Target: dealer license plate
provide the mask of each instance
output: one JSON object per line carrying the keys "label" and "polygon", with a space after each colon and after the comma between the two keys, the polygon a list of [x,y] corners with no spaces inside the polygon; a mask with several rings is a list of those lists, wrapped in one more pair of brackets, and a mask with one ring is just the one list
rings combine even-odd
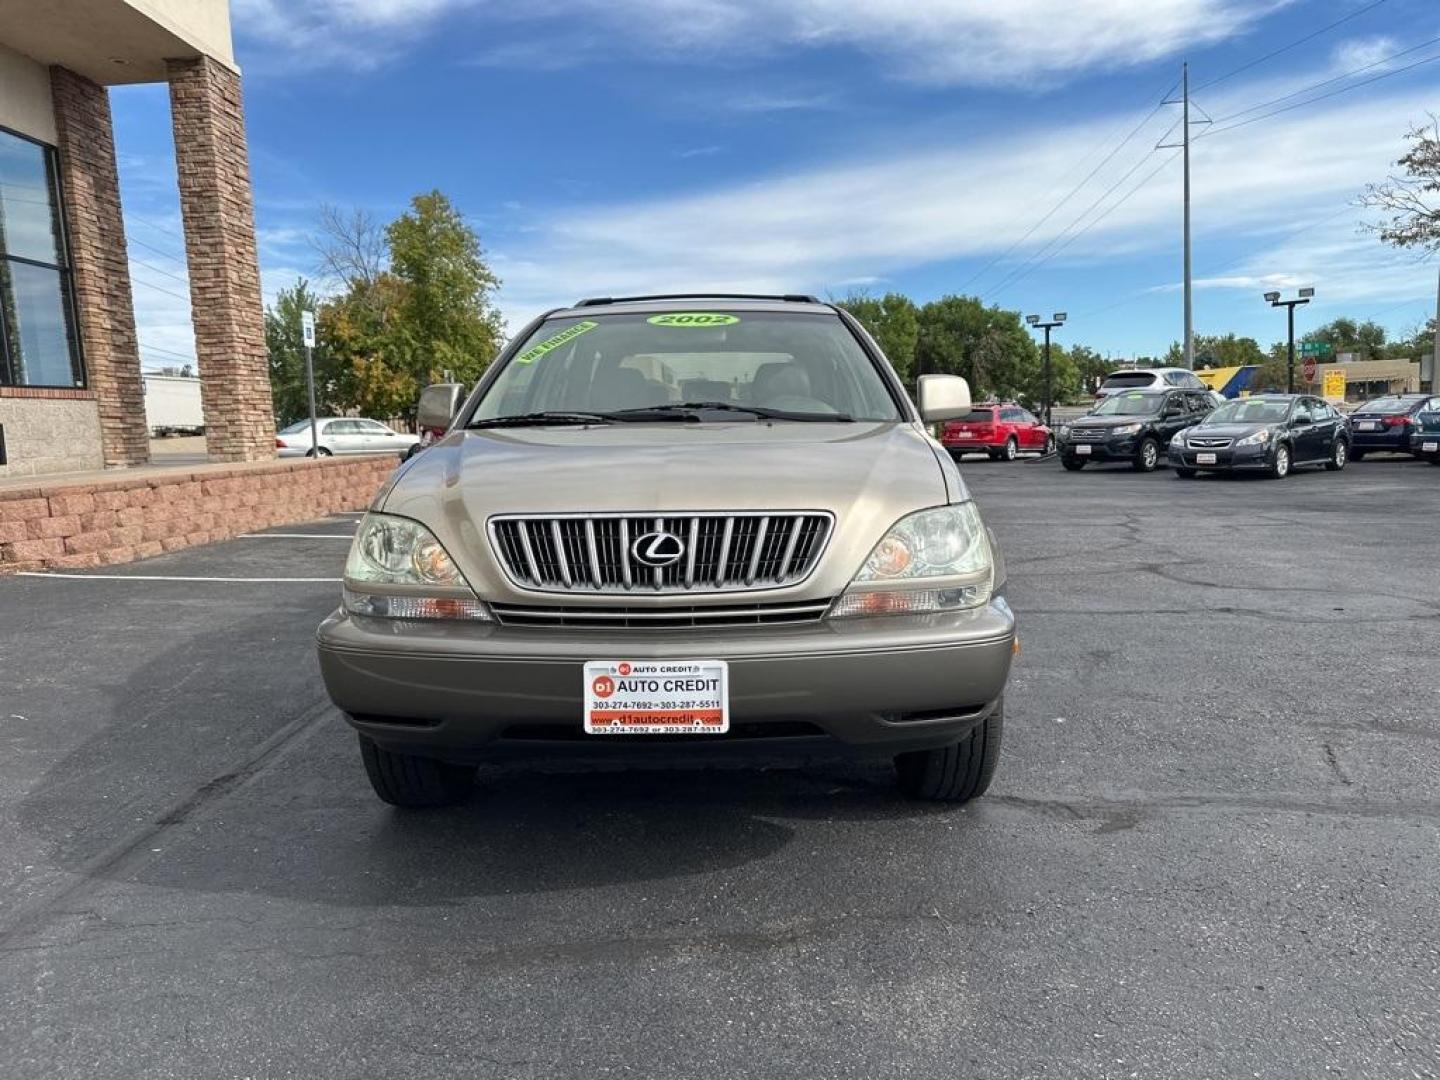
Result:
{"label": "dealer license plate", "polygon": [[1077,444],[1075,447],[1076,454],[1081,456],[1090,455],[1092,452],[1092,446],[1085,444]]}
{"label": "dealer license plate", "polygon": [[588,661],[584,666],[584,731],[594,735],[648,735],[723,734],[729,730],[728,697],[728,667],[725,661],[711,660],[678,661],[616,661]]}
{"label": "dealer license plate", "polygon": [[1435,452],[1440,449],[1440,442],[1432,441],[1427,441],[1422,443],[1422,452]]}
{"label": "dealer license plate", "polygon": [[1204,465],[1212,465],[1217,463],[1217,455],[1214,453],[1198,453],[1196,457],[1197,464]]}
{"label": "dealer license plate", "polygon": [[1367,431],[1373,431],[1378,430],[1379,426],[1378,422],[1368,421],[1362,421],[1356,425],[1358,430]]}

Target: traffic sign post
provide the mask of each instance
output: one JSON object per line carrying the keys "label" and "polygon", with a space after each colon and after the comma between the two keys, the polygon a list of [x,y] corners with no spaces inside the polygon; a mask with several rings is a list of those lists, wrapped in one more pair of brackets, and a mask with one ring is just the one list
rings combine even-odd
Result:
{"label": "traffic sign post", "polygon": [[312,440],[312,455],[318,462],[320,455],[319,451],[317,410],[314,379],[313,350],[316,340],[316,329],[314,312],[301,311],[301,319],[302,341],[305,352],[308,402]]}

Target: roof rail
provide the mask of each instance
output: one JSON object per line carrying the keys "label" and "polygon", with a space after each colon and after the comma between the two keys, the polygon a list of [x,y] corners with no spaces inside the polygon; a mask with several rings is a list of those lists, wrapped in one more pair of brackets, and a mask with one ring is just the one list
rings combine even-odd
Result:
{"label": "roof rail", "polygon": [[602,306],[618,303],[646,301],[702,299],[778,301],[801,303],[822,303],[817,297],[803,294],[766,294],[695,292],[691,293],[657,294],[616,297],[600,297],[583,299],[574,304],[576,308]]}

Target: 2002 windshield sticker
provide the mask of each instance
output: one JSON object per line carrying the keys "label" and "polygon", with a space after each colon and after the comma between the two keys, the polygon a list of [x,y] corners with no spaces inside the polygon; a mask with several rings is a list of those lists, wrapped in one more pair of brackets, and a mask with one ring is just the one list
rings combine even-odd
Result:
{"label": "2002 windshield sticker", "polygon": [[708,312],[682,312],[657,315],[651,317],[646,321],[652,325],[667,327],[703,327],[724,326],[737,324],[741,321],[739,317],[731,314]]}
{"label": "2002 windshield sticker", "polygon": [[515,362],[521,364],[529,364],[552,351],[561,347],[583,334],[598,327],[597,322],[587,320],[578,323],[555,335],[540,342],[517,357]]}

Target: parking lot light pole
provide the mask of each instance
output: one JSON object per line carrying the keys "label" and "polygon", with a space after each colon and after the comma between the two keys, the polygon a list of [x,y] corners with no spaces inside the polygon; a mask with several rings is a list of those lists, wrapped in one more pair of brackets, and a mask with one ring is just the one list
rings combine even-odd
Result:
{"label": "parking lot light pole", "polygon": [[1264,299],[1274,307],[1287,307],[1288,341],[1287,391],[1293,394],[1295,390],[1295,348],[1294,311],[1295,307],[1308,304],[1314,296],[1315,289],[1311,287],[1298,289],[1297,299],[1283,300],[1279,291],[1265,292]]}
{"label": "parking lot light pole", "polygon": [[1051,321],[1041,322],[1041,315],[1026,315],[1026,321],[1031,327],[1044,330],[1044,407],[1045,423],[1048,428],[1052,425],[1052,408],[1053,400],[1051,354],[1051,331],[1065,323],[1067,316],[1065,312],[1053,313]]}

